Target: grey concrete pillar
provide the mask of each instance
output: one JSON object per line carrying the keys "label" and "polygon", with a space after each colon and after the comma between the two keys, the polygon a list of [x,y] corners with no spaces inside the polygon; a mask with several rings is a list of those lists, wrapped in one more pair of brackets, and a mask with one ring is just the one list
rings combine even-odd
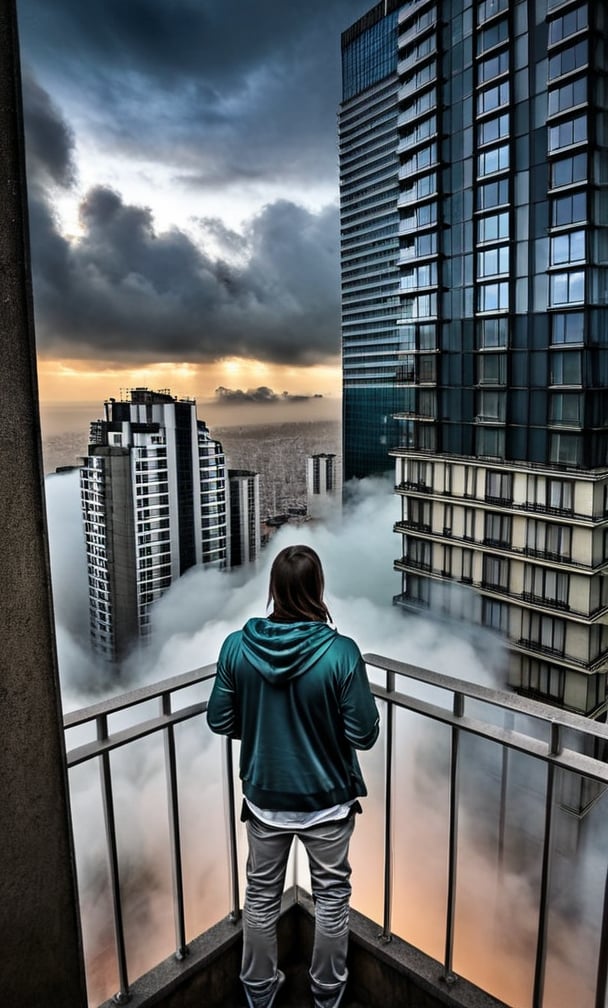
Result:
{"label": "grey concrete pillar", "polygon": [[14,0],[0,4],[0,717],[0,1004],[18,1008],[84,1008],[86,999],[68,800],[50,585],[43,489],[29,257],[18,43]]}

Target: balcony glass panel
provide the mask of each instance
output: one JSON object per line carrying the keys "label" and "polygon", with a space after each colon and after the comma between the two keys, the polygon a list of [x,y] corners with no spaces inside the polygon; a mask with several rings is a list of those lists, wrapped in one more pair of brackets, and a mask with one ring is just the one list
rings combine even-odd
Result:
{"label": "balcony glass panel", "polygon": [[503,171],[508,170],[510,161],[508,143],[492,150],[485,151],[478,156],[478,176],[483,177]]}
{"label": "balcony glass panel", "polygon": [[502,385],[506,384],[506,354],[501,354],[485,353],[477,355],[477,379],[479,384]]}
{"label": "balcony glass panel", "polygon": [[482,61],[478,65],[478,79],[479,83],[484,83],[507,72],[509,68],[509,53],[507,48],[501,52],[494,55]]}
{"label": "balcony glass panel", "polygon": [[478,141],[480,145],[488,144],[509,136],[509,124],[510,118],[508,112],[503,115],[482,121],[478,126]]}
{"label": "balcony glass panel", "polygon": [[492,249],[488,249],[478,253],[477,258],[477,272],[479,277],[487,277],[508,274],[509,270],[509,247],[505,245]]}
{"label": "balcony glass panel", "polygon": [[553,274],[550,278],[550,305],[583,304],[585,295],[585,275],[584,271],[578,271],[574,272]]}
{"label": "balcony glass panel", "polygon": [[563,465],[578,465],[582,464],[583,456],[583,445],[581,436],[572,434],[561,434],[553,433],[550,437],[550,461],[556,463]]}
{"label": "balcony glass panel", "polygon": [[563,314],[551,314],[551,344],[555,345],[572,343],[573,344],[583,343],[584,339],[585,325],[584,313],[580,312],[571,312]]}
{"label": "balcony glass panel", "polygon": [[570,157],[562,158],[553,162],[551,166],[551,183],[552,187],[558,187],[573,184],[587,180],[587,154],[583,152],[574,155]]}
{"label": "balcony glass panel", "polygon": [[508,0],[480,0],[477,10],[477,24],[480,25],[490,18],[503,11],[508,10]]}
{"label": "balcony glass panel", "polygon": [[549,23],[549,44],[553,45],[584,29],[588,26],[588,3],[581,3],[574,9],[556,18]]}
{"label": "balcony glass panel", "polygon": [[577,80],[566,84],[549,92],[548,99],[548,110],[550,117],[571,108],[584,104],[587,99],[587,83],[586,78],[581,78]]}
{"label": "balcony glass panel", "polygon": [[477,348],[482,349],[500,347],[506,347],[508,342],[508,319],[504,317],[494,318],[489,318],[476,321],[476,326]]}
{"label": "balcony glass panel", "polygon": [[507,178],[502,178],[495,181],[483,184],[478,187],[476,196],[478,210],[486,210],[509,203],[509,182]]}
{"label": "balcony glass panel", "polygon": [[588,59],[588,44],[586,39],[585,39],[549,57],[549,64],[548,79],[552,80],[563,75],[583,67],[587,65]]}
{"label": "balcony glass panel", "polygon": [[582,364],[581,353],[578,351],[570,350],[565,352],[559,351],[552,352],[550,356],[550,381],[552,385],[580,385],[582,380]]}
{"label": "balcony glass panel", "polygon": [[549,413],[550,423],[559,425],[581,427],[583,418],[583,399],[581,395],[576,393],[553,393],[550,398],[550,409]]}
{"label": "balcony glass panel", "polygon": [[482,312],[487,311],[491,312],[508,310],[509,306],[509,285],[506,281],[501,283],[483,284],[478,286],[477,291],[478,300],[477,305],[477,309]]}
{"label": "balcony glass panel", "polygon": [[504,459],[505,453],[505,429],[480,426],[475,429],[475,445],[476,453],[479,457],[495,459]]}
{"label": "balcony glass panel", "polygon": [[572,223],[586,220],[587,212],[587,200],[585,192],[578,192],[553,198],[551,202],[552,212],[552,222],[553,226],[564,226]]}
{"label": "balcony glass panel", "polygon": [[488,26],[479,33],[477,39],[477,54],[479,55],[507,40],[509,32],[508,20],[505,18]]}
{"label": "balcony glass panel", "polygon": [[571,146],[575,144],[587,141],[587,119],[586,115],[580,115],[573,119],[567,120],[555,126],[550,126],[548,132],[548,148],[550,152]]}
{"label": "balcony glass panel", "polygon": [[490,215],[479,219],[477,223],[477,240],[482,243],[494,241],[505,240],[509,238],[509,213],[505,211],[501,213]]}
{"label": "balcony glass panel", "polygon": [[580,262],[584,262],[585,258],[585,232],[581,230],[560,235],[551,238],[550,249],[550,259],[551,265],[561,265]]}

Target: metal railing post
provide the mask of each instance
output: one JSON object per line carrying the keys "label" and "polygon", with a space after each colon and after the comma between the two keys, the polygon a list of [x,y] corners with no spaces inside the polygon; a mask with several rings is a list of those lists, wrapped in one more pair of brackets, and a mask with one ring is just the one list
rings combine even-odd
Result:
{"label": "metal railing post", "polygon": [[[548,924],[548,906],[552,853],[552,839],[554,792],[556,768],[550,761],[547,766],[547,778],[545,808],[545,816],[541,878],[539,900],[539,919],[532,1004],[533,1008],[542,1008],[544,988],[546,957],[546,948]],[[560,726],[552,722],[549,749],[550,755],[557,755],[560,750]]]}
{"label": "metal railing post", "polygon": [[[110,757],[109,752],[102,752],[100,756],[100,769],[101,787],[108,854],[110,878],[110,888],[112,900],[117,963],[119,979],[119,992],[113,996],[113,1001],[118,1004],[124,1004],[131,1000],[129,989],[124,931],[122,912],[117,844]],[[107,738],[107,716],[103,714],[97,718],[97,740],[102,741]]]}
{"label": "metal railing post", "polygon": [[[185,916],[181,843],[179,805],[174,726],[170,723],[164,732],[166,777],[169,824],[169,832],[173,888],[175,932],[176,936],[176,958],[181,961],[189,952],[185,934]],[[171,715],[171,694],[167,692],[162,695],[161,708],[164,715]]]}
{"label": "metal railing post", "polygon": [[238,856],[236,832],[235,791],[234,785],[232,743],[231,738],[225,738],[226,769],[226,799],[228,808],[229,830],[229,859],[232,908],[229,915],[233,921],[237,922],[241,916],[238,865]]}
{"label": "metal railing post", "polygon": [[[508,789],[508,782],[509,760],[510,752],[507,746],[502,746],[502,761],[500,795],[499,826],[498,845],[498,863],[499,869],[502,869],[504,861],[505,835],[506,823],[506,808]],[[504,723],[507,730],[513,730],[514,726],[514,718],[512,713],[507,711],[505,715]]]}
{"label": "metal railing post", "polygon": [[[444,966],[444,982],[449,983],[455,982],[456,978],[453,972],[453,954],[455,919],[457,863],[459,787],[459,756],[460,730],[457,725],[453,725],[451,731],[450,784],[449,815],[448,868],[447,903],[446,912],[446,932]],[[464,696],[460,693],[455,693],[453,701],[453,712],[456,717],[462,717],[464,710]]]}
{"label": "metal railing post", "polygon": [[[392,896],[393,868],[392,843],[393,821],[392,783],[393,771],[394,726],[395,710],[393,703],[387,699],[386,738],[385,803],[384,832],[384,872],[383,895],[383,927],[380,936],[385,942],[390,941],[392,936]],[[395,691],[395,673],[387,670],[386,675],[386,688],[388,694]]]}

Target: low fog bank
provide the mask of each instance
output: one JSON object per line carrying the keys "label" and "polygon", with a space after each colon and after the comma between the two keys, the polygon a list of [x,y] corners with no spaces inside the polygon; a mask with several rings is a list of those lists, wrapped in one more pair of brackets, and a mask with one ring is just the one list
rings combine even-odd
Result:
{"label": "low fog bank", "polygon": [[46,483],[52,577],[60,671],[64,709],[71,709],[109,691],[113,693],[214,662],[224,637],[252,616],[266,613],[269,573],[273,557],[285,546],[299,541],[311,545],[320,555],[326,575],[326,600],[338,630],[356,639],[362,651],[370,651],[474,681],[496,685],[496,669],[501,667],[503,651],[500,641],[477,627],[467,641],[436,619],[408,616],[392,604],[392,598],[400,589],[399,577],[393,571],[393,561],[400,551],[400,542],[392,530],[399,506],[388,480],[365,479],[355,484],[348,506],[325,524],[307,522],[300,526],[283,526],[265,550],[253,574],[245,570],[226,572],[193,568],[172,586],[153,609],[151,640],[122,664],[119,677],[92,653],[89,646],[87,573],[77,470],[48,477]]}
{"label": "low fog bank", "polygon": [[[408,616],[391,602],[401,583],[391,568],[401,546],[392,529],[399,505],[389,480],[365,480],[355,485],[347,510],[326,523],[282,527],[264,552],[254,574],[193,569],[168,591],[154,609],[152,638],[146,648],[135,652],[117,674],[94,657],[89,649],[87,579],[77,471],[47,478],[47,501],[60,673],[65,709],[214,662],[225,635],[266,610],[269,570],[275,554],[289,543],[306,542],[318,550],[326,573],[326,600],[336,626],[366,650],[487,685],[504,685],[504,647],[498,638],[463,621],[464,634],[439,619]],[[545,781],[542,765],[512,753],[506,771],[498,747],[477,739],[465,739],[462,748],[455,970],[511,1004],[529,1005],[535,950]],[[416,714],[398,713],[395,770],[394,894],[393,931],[437,958],[443,955],[447,842],[449,730],[424,723]],[[131,974],[137,976],[172,952],[173,922],[162,739],[147,739],[112,755],[123,892]],[[591,1008],[599,922],[599,884],[605,871],[606,821],[601,800],[582,824],[559,810],[545,1001],[547,1008],[561,1008],[564,1003]],[[221,854],[225,838],[221,743],[197,721],[179,727],[178,754],[188,936],[194,936],[228,912],[226,860]],[[96,766],[84,766],[69,774],[91,1001],[100,1001],[116,989],[105,845]],[[384,745],[361,755],[370,793],[356,831],[352,854],[355,907],[381,920]],[[501,833],[501,786],[505,772],[504,837]],[[465,612],[470,589],[455,586]],[[242,835],[239,842],[242,873],[245,847]]]}

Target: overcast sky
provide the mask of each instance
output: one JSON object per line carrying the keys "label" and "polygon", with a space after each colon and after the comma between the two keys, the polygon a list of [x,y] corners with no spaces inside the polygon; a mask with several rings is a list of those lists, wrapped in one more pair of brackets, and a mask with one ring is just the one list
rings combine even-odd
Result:
{"label": "overcast sky", "polygon": [[338,394],[339,311],[336,117],[340,96],[340,33],[372,5],[366,0],[309,0],[305,3],[215,0],[19,0],[37,333],[43,400],[102,399],[131,384],[170,385],[176,393],[211,397],[218,386],[226,390],[266,388],[295,395]]}

